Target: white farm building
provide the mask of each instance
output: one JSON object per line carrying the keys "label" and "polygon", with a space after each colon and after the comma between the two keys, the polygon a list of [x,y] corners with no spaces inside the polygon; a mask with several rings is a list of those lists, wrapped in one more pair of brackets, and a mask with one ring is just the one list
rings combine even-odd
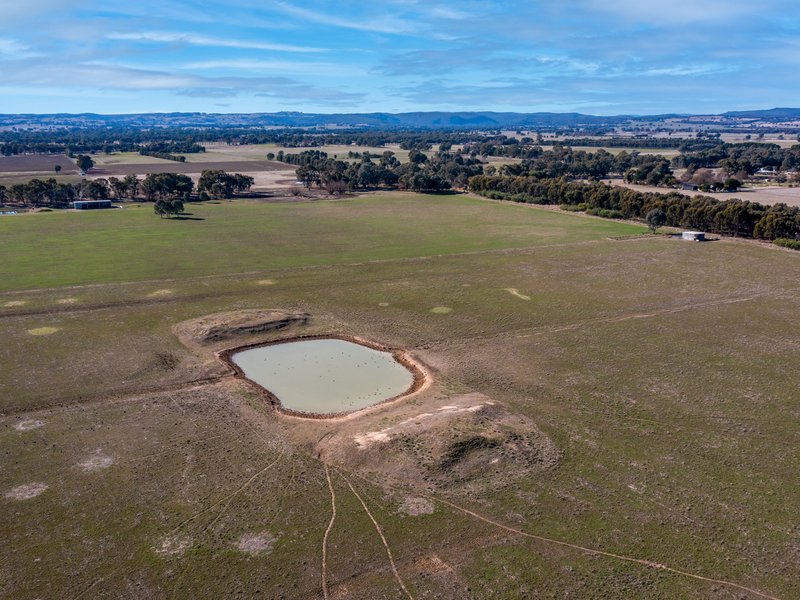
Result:
{"label": "white farm building", "polygon": [[705,241],[705,233],[696,231],[684,231],[681,235],[682,239],[686,240],[695,241]]}

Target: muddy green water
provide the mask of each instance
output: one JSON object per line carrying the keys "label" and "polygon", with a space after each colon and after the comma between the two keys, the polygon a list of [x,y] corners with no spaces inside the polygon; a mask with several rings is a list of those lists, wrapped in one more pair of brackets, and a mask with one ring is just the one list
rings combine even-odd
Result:
{"label": "muddy green water", "polygon": [[413,374],[404,366],[397,362],[391,354],[354,343],[336,339],[321,339],[288,342],[244,350],[231,356],[231,360],[240,367],[247,377],[273,393],[287,409],[309,413],[328,414],[354,411],[374,405],[408,391],[413,382]]}

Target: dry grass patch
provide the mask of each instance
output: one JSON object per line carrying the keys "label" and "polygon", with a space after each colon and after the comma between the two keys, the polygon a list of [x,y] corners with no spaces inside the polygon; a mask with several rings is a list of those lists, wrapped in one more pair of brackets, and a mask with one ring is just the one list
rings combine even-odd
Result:
{"label": "dry grass patch", "polygon": [[444,306],[439,306],[430,310],[431,313],[436,314],[447,314],[452,312],[453,310],[452,308]]}
{"label": "dry grass patch", "polygon": [[520,293],[517,288],[504,288],[504,290],[508,292],[512,295],[520,299],[528,301],[531,300],[531,297]]}
{"label": "dry grass patch", "polygon": [[27,330],[27,333],[33,336],[45,336],[53,334],[59,331],[61,329],[57,327],[47,326],[36,328]]}
{"label": "dry grass patch", "polygon": [[147,298],[158,298],[167,297],[173,294],[175,290],[169,289],[160,289],[147,294]]}

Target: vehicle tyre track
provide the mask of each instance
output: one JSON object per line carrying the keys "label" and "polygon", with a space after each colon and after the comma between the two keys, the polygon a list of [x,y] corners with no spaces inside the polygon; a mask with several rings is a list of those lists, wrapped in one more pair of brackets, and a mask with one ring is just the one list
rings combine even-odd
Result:
{"label": "vehicle tyre track", "polygon": [[403,591],[410,600],[415,600],[405,585],[397,569],[392,553],[382,529],[362,498],[355,489],[349,480],[339,471],[339,474],[359,501],[373,524],[386,550],[392,571],[396,580]]}
{"label": "vehicle tyre track", "polygon": [[325,600],[329,600],[329,588],[327,578],[327,547],[328,539],[334,525],[336,517],[336,498],[331,479],[328,464],[323,462],[328,487],[331,499],[331,518],[323,537],[322,550],[322,581],[323,595]]}

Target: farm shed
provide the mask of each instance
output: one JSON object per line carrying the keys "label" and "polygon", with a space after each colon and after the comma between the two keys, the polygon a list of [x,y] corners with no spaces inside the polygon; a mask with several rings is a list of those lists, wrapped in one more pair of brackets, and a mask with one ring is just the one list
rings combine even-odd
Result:
{"label": "farm shed", "polygon": [[684,231],[681,235],[682,239],[686,240],[695,241],[705,241],[705,233],[696,231]]}
{"label": "farm shed", "polygon": [[75,210],[85,210],[98,209],[113,208],[111,200],[88,200],[84,201],[74,201],[73,206]]}

